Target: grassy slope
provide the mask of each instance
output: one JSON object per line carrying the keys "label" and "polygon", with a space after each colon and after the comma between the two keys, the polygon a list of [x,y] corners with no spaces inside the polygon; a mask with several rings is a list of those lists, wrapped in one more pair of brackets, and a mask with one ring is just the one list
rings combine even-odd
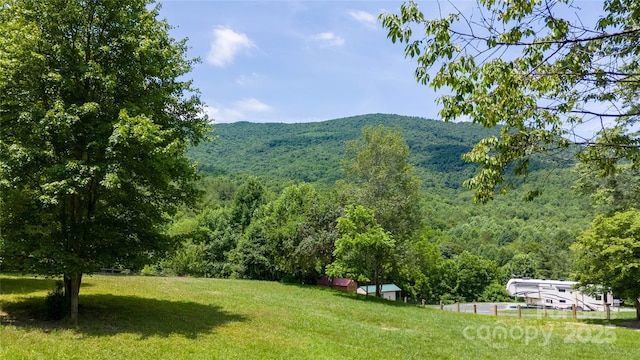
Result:
{"label": "grassy slope", "polygon": [[[81,295],[81,325],[76,329],[55,327],[50,323],[30,319],[28,307],[39,304],[53,284],[50,280],[3,276],[0,280],[3,313],[18,318],[12,324],[5,321],[0,330],[0,359],[122,359],[307,358],[311,359],[374,358],[421,359],[504,358],[633,358],[636,354],[640,333],[624,329],[613,329],[556,320],[501,318],[469,314],[460,314],[352,296],[316,287],[287,285],[268,282],[206,279],[92,276],[85,279]],[[511,335],[505,340],[486,335],[499,328],[506,328]],[[541,330],[553,334],[547,343],[543,338]]]}

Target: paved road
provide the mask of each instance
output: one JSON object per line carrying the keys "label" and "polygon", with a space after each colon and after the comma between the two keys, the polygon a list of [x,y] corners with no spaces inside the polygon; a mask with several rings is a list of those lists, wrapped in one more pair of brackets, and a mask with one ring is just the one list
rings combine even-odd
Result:
{"label": "paved road", "polygon": [[[494,305],[498,305],[498,311],[511,309],[515,310],[517,305],[525,306],[525,303],[517,303],[512,302],[508,303],[476,303],[476,310],[478,314],[493,315],[494,313]],[[463,304],[459,304],[460,308],[460,312],[472,312],[475,310],[473,308],[474,304],[468,303]],[[457,304],[453,304],[449,305],[444,305],[443,309],[449,311],[457,311]]]}
{"label": "paved road", "polygon": [[[508,310],[512,310],[510,313],[500,313],[499,316],[517,316],[516,308],[518,304],[525,310],[525,303],[518,303],[512,302],[510,303],[479,303],[475,304],[477,313],[485,315],[494,315],[494,305],[498,305],[498,311]],[[603,319],[604,313],[602,312],[578,312],[578,318],[585,319],[589,318],[594,319]],[[556,311],[549,309],[548,317],[561,318],[571,317],[571,311]],[[620,312],[636,311],[632,308],[616,308],[611,310],[611,318],[613,319],[617,318]],[[474,312],[474,303],[460,303],[460,312]],[[531,317],[542,317],[543,311],[542,309],[537,309],[540,311],[533,313],[529,312],[522,315],[524,316]],[[457,311],[457,304],[453,304],[449,305],[444,305],[442,310],[449,311]]]}

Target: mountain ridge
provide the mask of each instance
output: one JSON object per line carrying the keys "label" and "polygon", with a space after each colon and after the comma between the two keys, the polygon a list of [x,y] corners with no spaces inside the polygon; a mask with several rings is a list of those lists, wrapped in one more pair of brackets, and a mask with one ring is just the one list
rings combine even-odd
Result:
{"label": "mountain ridge", "polygon": [[443,187],[456,188],[475,172],[476,165],[463,162],[460,157],[464,153],[470,151],[475,143],[483,137],[499,134],[496,129],[486,129],[470,123],[448,123],[436,120],[417,117],[389,114],[367,114],[310,123],[264,123],[240,122],[214,125],[214,141],[202,144],[190,150],[188,156],[199,162],[201,171],[208,175],[241,175],[246,174],[330,185],[342,177],[340,166],[343,156],[346,142],[361,137],[363,127],[382,125],[400,130],[411,151],[409,162],[416,167],[418,174],[423,178],[426,187]]}

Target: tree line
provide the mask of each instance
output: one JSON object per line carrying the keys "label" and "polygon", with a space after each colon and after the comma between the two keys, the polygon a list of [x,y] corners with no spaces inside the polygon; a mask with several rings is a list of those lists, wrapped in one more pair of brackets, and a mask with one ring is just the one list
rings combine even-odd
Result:
{"label": "tree line", "polygon": [[[342,164],[343,178],[330,188],[302,182],[290,185],[280,191],[271,189],[255,176],[240,179],[228,176],[204,177],[200,183],[204,197],[199,206],[185,209],[175,216],[167,233],[181,242],[176,252],[146,267],[142,273],[272,280],[313,284],[323,275],[346,276],[365,284],[397,283],[408,297],[432,303],[458,301],[508,301],[503,285],[511,277],[569,278],[572,263],[569,247],[579,232],[587,227],[592,211],[585,199],[565,193],[560,185],[570,181],[569,173],[561,174],[551,181],[548,194],[527,204],[518,194],[511,194],[489,206],[475,205],[463,194],[457,199],[424,191],[413,166],[408,163],[409,149],[400,130],[382,126],[365,126],[360,137],[347,143]],[[574,222],[574,226],[566,227],[566,220]]]}

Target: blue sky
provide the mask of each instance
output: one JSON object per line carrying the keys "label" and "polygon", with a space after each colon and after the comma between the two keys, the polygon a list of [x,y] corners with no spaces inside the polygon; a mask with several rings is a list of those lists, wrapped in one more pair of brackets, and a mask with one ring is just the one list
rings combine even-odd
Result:
{"label": "blue sky", "polygon": [[[385,12],[398,13],[403,1],[371,1],[309,0],[287,1],[158,0],[162,6],[160,15],[176,28],[170,32],[177,39],[188,38],[189,56],[202,59],[190,75],[201,92],[201,98],[207,105],[207,113],[215,124],[240,121],[289,123],[319,121],[371,113],[387,113],[439,119],[435,92],[430,88],[414,81],[415,61],[404,58],[402,44],[391,42],[377,19],[379,14]],[[434,17],[459,10],[469,14],[473,13],[477,3],[471,0],[426,0],[417,2],[424,15]],[[596,19],[603,4],[599,1],[584,1],[571,11],[590,21]],[[602,125],[598,122],[583,124],[573,131],[589,138]]]}
{"label": "blue sky", "polygon": [[[217,123],[241,121],[262,122],[300,122],[319,121],[371,113],[389,113],[438,119],[434,90],[415,82],[413,75],[415,63],[403,57],[403,45],[390,42],[377,19],[381,12],[398,12],[402,1],[268,1],[162,0],[161,16],[175,27],[171,33],[174,38],[188,38],[189,56],[203,59],[190,75],[207,105],[207,114]],[[420,2],[422,12],[437,5],[435,1]]]}

